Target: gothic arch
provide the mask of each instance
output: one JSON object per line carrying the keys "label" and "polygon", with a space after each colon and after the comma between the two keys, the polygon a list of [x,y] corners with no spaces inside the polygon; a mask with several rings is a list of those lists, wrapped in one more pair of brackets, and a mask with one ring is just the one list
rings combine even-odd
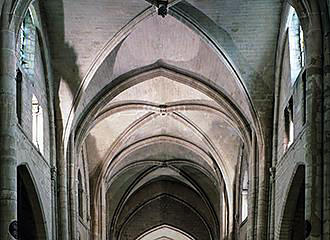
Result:
{"label": "gothic arch", "polygon": [[148,240],[161,239],[159,240],[166,239],[187,240],[194,240],[194,238],[185,232],[172,226],[166,225],[163,225],[156,227],[144,233],[135,240]]}
{"label": "gothic arch", "polygon": [[[95,101],[95,105],[85,117],[78,125],[79,127],[74,138],[77,140],[75,148],[77,152],[89,130],[91,125],[94,126],[95,116],[98,117],[98,113],[107,105],[104,104],[110,101],[122,91],[134,85],[147,80],[158,75],[162,75],[171,76],[176,81],[184,83],[187,81],[186,85],[192,84],[197,89],[202,92],[205,92],[217,100],[228,113],[230,119],[237,130],[245,140],[247,144],[247,151],[250,151],[250,129],[253,128],[248,122],[249,122],[240,111],[233,106],[227,98],[225,94],[220,94],[215,90],[213,88],[203,84],[203,81],[195,81],[194,83],[186,79],[192,78],[186,76],[181,73],[177,73],[171,69],[168,69],[164,66],[159,68],[157,64],[148,71],[134,74],[130,77],[124,76],[118,78],[119,84],[100,97],[100,99]],[[100,174],[96,184],[97,187],[92,189],[96,190],[94,193],[95,201],[99,201],[100,194],[99,194],[103,185],[101,182],[108,167],[101,169],[104,173]],[[230,191],[229,192],[229,207],[232,202],[232,197]],[[231,181],[226,180],[227,185],[225,189],[230,189],[229,185]],[[232,215],[232,211],[228,206],[230,216]],[[160,66],[162,66],[160,62]]]}
{"label": "gothic arch", "polygon": [[287,194],[285,199],[285,203],[283,207],[281,220],[279,228],[279,238],[277,239],[284,240],[298,240],[304,238],[304,223],[305,219],[304,215],[305,205],[305,165],[298,165],[294,174]]}
{"label": "gothic arch", "polygon": [[[26,233],[31,234],[30,236],[37,240],[43,240],[48,239],[48,232],[46,228],[44,212],[39,194],[34,181],[31,173],[27,165],[21,165],[17,167],[18,183],[18,189],[22,191],[18,193],[18,209],[23,208],[27,208],[26,210],[24,209],[17,211],[23,215],[18,215],[18,219],[19,233],[20,239],[30,239],[23,235]],[[32,228],[25,229],[26,225]],[[21,218],[24,222],[19,222]],[[20,229],[24,229],[22,232]]]}
{"label": "gothic arch", "polygon": [[[141,66],[137,65],[134,69],[129,69],[117,75],[104,77],[102,78],[107,82],[102,89],[102,82],[100,89],[94,94],[85,98],[88,94],[87,87],[94,84],[89,84],[93,79],[98,71],[103,71],[103,64],[108,56],[112,54],[116,55],[118,50],[125,41],[129,33],[133,32],[134,25],[127,30],[125,37],[119,33],[112,41],[112,47],[105,49],[108,53],[103,52],[103,57],[97,58],[98,63],[94,62],[92,67],[83,81],[75,97],[67,123],[62,141],[64,152],[69,154],[64,156],[63,167],[68,160],[70,167],[74,160],[71,155],[70,151],[78,152],[81,145],[91,125],[93,125],[95,115],[102,111],[108,102],[123,91],[128,88],[158,75],[175,76],[177,81],[192,86],[199,91],[211,95],[219,104],[223,104],[233,121],[237,123],[237,129],[243,132],[247,140],[246,151],[251,154],[251,160],[254,166],[258,166],[255,170],[255,172],[251,171],[252,179],[256,176],[260,176],[262,180],[265,179],[265,168],[264,137],[260,121],[256,115],[254,107],[242,81],[238,73],[220,50],[213,45],[209,46],[210,42],[206,44],[208,50],[215,50],[216,61],[227,61],[221,63],[231,75],[230,81],[237,93],[231,94],[224,89],[222,85],[212,79],[175,66],[160,60],[150,65]],[[257,181],[251,183],[252,187],[250,192],[254,197],[256,204],[259,199],[263,199],[266,192],[263,186],[257,191]],[[94,202],[99,202],[101,183],[98,179],[96,184],[100,186],[94,194]],[[150,9],[138,16],[140,23],[145,18],[151,18]],[[231,222],[232,214],[231,207],[229,207],[230,212],[227,217]],[[200,38],[203,39],[200,35],[202,31],[198,29],[199,34],[194,33]],[[231,206],[232,196],[230,196],[228,205]],[[101,231],[101,227],[98,226],[94,231]],[[236,95],[240,100],[235,99]],[[95,216],[99,219],[102,216]],[[254,222],[252,215],[251,222]],[[228,231],[231,231],[232,225]],[[257,153],[252,154],[255,150]],[[74,146],[69,144],[74,143]]]}

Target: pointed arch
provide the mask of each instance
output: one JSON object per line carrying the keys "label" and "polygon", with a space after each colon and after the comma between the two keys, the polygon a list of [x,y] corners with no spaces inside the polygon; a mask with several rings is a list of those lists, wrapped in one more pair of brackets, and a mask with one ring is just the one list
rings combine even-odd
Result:
{"label": "pointed arch", "polygon": [[278,239],[285,240],[293,240],[304,239],[304,231],[301,230],[304,229],[304,223],[305,217],[304,213],[305,207],[305,165],[299,165],[296,170],[289,189],[284,206],[283,213],[280,225],[280,231]]}
{"label": "pointed arch", "polygon": [[[31,237],[36,240],[43,240],[48,239],[46,226],[45,221],[45,214],[41,202],[40,195],[38,191],[31,173],[28,166],[24,164],[17,167],[18,183],[18,221],[19,233],[20,239],[31,239]],[[28,236],[25,235],[28,234]]]}
{"label": "pointed arch", "polygon": [[159,240],[167,239],[186,240],[194,240],[194,238],[185,232],[172,226],[166,225],[162,225],[157,227],[156,227],[146,232],[139,236],[136,240],[148,240],[161,239]]}
{"label": "pointed arch", "polygon": [[[259,166],[253,176],[264,175],[266,170],[264,160],[264,143],[262,127],[249,95],[239,74],[223,52],[217,47],[215,42],[204,41],[204,33],[198,28],[192,30],[193,26],[183,26],[172,16],[170,20],[177,25],[179,29],[183,28],[189,32],[194,39],[201,39],[200,42],[207,51],[211,53],[215,62],[222,66],[224,70],[228,71],[228,75],[233,81],[224,81],[235,86],[226,88],[221,84],[222,80],[217,78],[221,74],[211,74],[215,68],[209,69],[205,69],[205,73],[196,73],[186,66],[174,66],[164,61],[161,54],[148,62],[142,62],[133,66],[129,65],[122,69],[120,63],[125,61],[119,56],[129,56],[122,51],[129,50],[127,46],[132,47],[136,46],[136,40],[132,43],[134,28],[145,19],[152,21],[152,14],[150,9],[140,15],[113,38],[93,63],[86,75],[72,102],[64,128],[65,128],[62,140],[64,153],[69,146],[70,137],[74,136],[78,147],[82,143],[80,138],[88,128],[88,125],[93,121],[93,117],[104,107],[107,102],[124,90],[129,87],[140,82],[145,81],[149,74],[161,74],[178,75],[180,80],[186,75],[189,79],[189,83],[206,90],[210,93],[214,94],[214,98],[223,99],[219,103],[225,104],[236,120],[241,123],[246,132],[249,140],[253,135],[257,144],[250,150],[258,152],[252,160],[257,162],[260,157],[259,164],[254,164]],[[262,185],[259,192],[256,191],[257,186],[251,189],[251,193],[255,198],[256,203],[266,192]],[[100,193],[103,187],[99,178],[95,184],[101,187],[96,189],[94,202],[99,201]],[[63,166],[66,166],[66,161],[70,162],[75,161],[68,155],[64,156]],[[92,88],[87,88],[94,84],[90,82],[101,80],[101,84],[95,85],[100,89]],[[105,68],[108,76],[99,77]],[[117,61],[111,61],[110,68],[107,64],[112,57]],[[94,232],[99,231],[99,226],[96,226]],[[230,94],[231,90],[235,89],[236,93]],[[232,219],[232,211],[227,218]],[[95,212],[95,219],[100,216]],[[146,41],[142,38],[141,44]],[[256,185],[257,181],[250,184]],[[247,144],[248,148],[250,148],[250,144]]]}

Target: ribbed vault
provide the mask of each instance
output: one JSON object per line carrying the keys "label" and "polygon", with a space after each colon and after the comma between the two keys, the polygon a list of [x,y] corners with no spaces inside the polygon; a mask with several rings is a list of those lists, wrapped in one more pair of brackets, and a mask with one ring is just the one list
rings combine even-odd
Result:
{"label": "ribbed vault", "polygon": [[[258,125],[255,119],[253,108],[240,79],[224,55],[211,46],[198,34],[172,16],[163,19],[156,15],[151,15],[136,25],[128,36],[122,39],[100,63],[97,69],[83,87],[83,91],[77,100],[74,113],[68,123],[76,127],[74,138],[78,152],[82,146],[86,151],[85,162],[89,177],[92,226],[93,236],[105,239],[148,239],[152,236],[158,236],[153,239],[172,239],[176,228],[187,234],[179,235],[184,239],[222,239],[229,235],[233,226],[235,181],[239,175],[237,169],[244,157],[249,156],[251,149],[251,135]],[[164,227],[160,231],[159,226],[170,226],[174,229]]]}
{"label": "ribbed vault", "polygon": [[[144,232],[163,224],[173,225],[187,232],[197,239],[216,239],[225,236],[231,223],[228,218],[233,212],[230,206],[233,202],[233,185],[236,175],[236,165],[240,163],[242,147],[249,142],[249,128],[241,113],[224,101],[214,98],[211,91],[206,91],[202,88],[193,87],[166,74],[151,74],[152,77],[126,88],[114,97],[106,101],[93,117],[85,122],[86,126],[78,137],[84,140],[87,152],[89,175],[92,180],[92,194],[97,202],[104,201],[106,207],[106,214],[102,213],[107,239],[135,239]],[[106,196],[103,200],[98,197],[100,192]],[[96,207],[95,217],[100,216]]]}

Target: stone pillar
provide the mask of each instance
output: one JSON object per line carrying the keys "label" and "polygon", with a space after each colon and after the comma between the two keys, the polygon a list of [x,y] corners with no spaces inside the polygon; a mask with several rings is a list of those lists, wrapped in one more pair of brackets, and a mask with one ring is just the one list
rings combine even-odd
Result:
{"label": "stone pillar", "polygon": [[70,187],[69,188],[70,206],[70,210],[71,232],[70,236],[71,236],[70,240],[74,240],[78,239],[77,228],[78,217],[77,202],[78,196],[77,185],[78,187],[75,163],[77,162],[76,159],[74,139],[73,134],[72,134],[69,140],[69,149],[68,153],[69,161],[69,173],[70,171],[69,180]]}
{"label": "stone pillar", "polygon": [[[324,125],[323,134],[323,157],[324,163],[323,174],[324,178],[323,183],[324,183],[323,192],[323,240],[330,240],[330,22],[329,15],[330,5],[321,0],[319,0],[322,15],[323,43],[323,54],[324,58],[323,67],[323,112],[323,127]],[[330,1],[327,2],[330,3]]]}
{"label": "stone pillar", "polygon": [[101,205],[100,207],[101,211],[101,240],[106,240],[106,188],[104,179],[102,179],[101,196]]}
{"label": "stone pillar", "polygon": [[62,158],[58,159],[58,212],[59,216],[58,221],[59,235],[59,239],[64,240],[68,240],[69,238],[68,225],[69,227],[68,214],[68,205],[67,184],[67,165],[65,160],[64,162],[64,158],[62,154]]}
{"label": "stone pillar", "polygon": [[[58,92],[57,86],[55,86],[54,97],[54,111],[55,117],[56,131],[54,131],[56,135],[55,141],[56,149],[56,157],[57,177],[56,181],[57,185],[57,198],[56,196],[57,204],[57,222],[58,240],[69,240],[69,230],[68,207],[68,182],[67,175],[68,169],[66,156],[65,158],[64,154],[65,150],[64,145],[63,135],[64,129],[63,130],[64,121],[62,117],[60,105],[60,100]],[[62,79],[54,77],[54,85],[58,84]]]}
{"label": "stone pillar", "polygon": [[306,135],[305,157],[306,163],[306,187],[305,191],[306,195],[305,206],[305,217],[311,224],[312,229],[310,236],[306,239],[311,240],[321,239],[322,223],[322,199],[323,195],[322,186],[322,170],[323,166],[322,159],[322,138],[323,132],[322,128],[323,124],[322,119],[322,66],[322,58],[321,54],[322,50],[322,39],[319,9],[316,1],[311,1],[311,12],[309,12],[308,27],[306,32],[305,30],[305,37],[307,49],[307,63],[306,67],[307,81],[306,118],[307,122]]}
{"label": "stone pillar", "polygon": [[17,169],[16,146],[16,140],[15,138],[17,118],[16,113],[16,86],[15,75],[16,69],[15,46],[15,34],[13,28],[10,24],[10,1],[6,1],[2,4],[0,38],[0,120],[0,239],[2,240],[15,239],[10,236],[8,229],[11,222],[17,220]]}
{"label": "stone pillar", "polygon": [[[324,171],[323,169],[324,177],[324,197],[323,195],[324,203],[324,208],[323,231],[323,240],[330,240],[330,49],[329,38],[328,41],[328,46],[326,54],[327,65],[325,67],[326,71],[324,75],[324,138],[323,142],[324,160]],[[330,37],[328,33],[327,38]]]}
{"label": "stone pillar", "polygon": [[57,170],[55,166],[51,167],[51,190],[52,188],[51,200],[53,208],[54,208],[52,212],[52,239],[56,240],[57,238],[57,222],[56,211],[57,207],[56,194],[57,187],[56,186],[56,182]]}
{"label": "stone pillar", "polygon": [[268,219],[269,209],[269,183],[270,185],[269,178],[269,169],[270,165],[269,164],[271,157],[271,150],[270,152],[271,146],[270,142],[271,136],[269,127],[266,130],[265,137],[264,146],[258,146],[259,150],[256,154],[260,154],[255,158],[258,159],[258,177],[258,198],[257,205],[258,203],[257,216],[257,240],[264,240],[268,238],[267,230],[268,230],[267,226],[269,218]]}
{"label": "stone pillar", "polygon": [[252,142],[250,150],[249,171],[249,185],[248,216],[248,223],[247,230],[248,240],[254,240],[255,238],[255,230],[256,224],[255,220],[256,204],[256,195],[257,197],[256,185],[256,136],[254,132],[252,134]]}

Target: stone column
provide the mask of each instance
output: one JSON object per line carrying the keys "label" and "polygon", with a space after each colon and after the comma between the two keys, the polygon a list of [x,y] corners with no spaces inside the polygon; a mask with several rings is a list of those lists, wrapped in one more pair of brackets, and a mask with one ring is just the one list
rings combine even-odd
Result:
{"label": "stone column", "polygon": [[327,34],[327,41],[328,46],[326,54],[327,65],[325,66],[324,81],[324,136],[323,140],[324,162],[324,171],[323,169],[324,177],[324,194],[323,198],[324,200],[324,204],[323,235],[323,240],[330,240],[330,53],[329,34]]}
{"label": "stone column", "polygon": [[255,158],[258,159],[258,198],[257,203],[258,207],[257,208],[257,240],[264,240],[268,238],[267,230],[267,226],[269,218],[268,219],[269,209],[269,183],[270,185],[269,178],[269,164],[271,157],[271,150],[270,152],[271,146],[270,141],[271,137],[270,130],[267,126],[265,137],[264,146],[258,146],[259,150],[256,154],[260,154]]}
{"label": "stone column", "polygon": [[74,138],[72,134],[69,140],[69,148],[68,152],[69,162],[68,167],[69,165],[69,189],[70,207],[71,235],[71,240],[75,240],[78,239],[77,229],[78,215],[77,205],[78,193],[77,188],[78,184],[77,181],[76,168],[75,163],[77,163],[76,159]]}
{"label": "stone column", "polygon": [[57,170],[55,166],[51,167],[51,188],[52,192],[51,197],[51,202],[53,207],[52,214],[52,239],[55,240],[57,239],[57,221],[56,212],[57,206],[56,195],[56,191],[57,189],[56,184]]}
{"label": "stone column", "polygon": [[[323,43],[323,54],[324,58],[323,67],[323,112],[323,127],[324,125],[323,134],[323,156],[324,164],[323,173],[324,177],[323,184],[324,182],[323,191],[323,240],[330,240],[330,22],[329,15],[330,5],[325,3],[325,1],[319,0],[322,15]],[[330,1],[327,2],[330,3]]]}
{"label": "stone column", "polygon": [[101,207],[100,205],[101,213],[101,238],[102,240],[106,240],[106,188],[104,179],[102,179],[101,196]]}
{"label": "stone column", "polygon": [[256,185],[256,136],[254,132],[252,134],[252,142],[250,150],[249,171],[249,186],[248,207],[248,221],[247,230],[248,240],[254,240],[255,238],[255,229],[256,221],[255,223],[256,202],[256,195],[257,197]]}
{"label": "stone column", "polygon": [[0,120],[0,239],[2,240],[15,239],[10,236],[8,229],[11,222],[17,220],[17,169],[16,146],[16,139],[15,139],[17,116],[16,115],[16,86],[15,75],[16,69],[15,46],[15,34],[13,28],[10,23],[10,9],[11,5],[10,1],[6,1],[2,4],[0,38]]}
{"label": "stone column", "polygon": [[322,36],[321,32],[320,16],[317,1],[311,1],[311,9],[309,13],[308,26],[307,31],[305,31],[305,37],[307,49],[307,63],[306,67],[307,81],[306,118],[307,122],[306,135],[305,157],[306,163],[306,187],[305,191],[306,195],[305,202],[305,217],[311,224],[312,229],[310,236],[306,239],[311,240],[321,239],[322,223],[322,184],[322,170],[323,166],[322,159],[322,137],[323,133],[322,128],[322,107],[322,58],[321,54],[322,50]]}
{"label": "stone column", "polygon": [[[60,150],[60,157],[58,157],[57,162],[58,172],[57,170],[58,182],[58,216],[59,214],[58,219],[59,239],[64,240],[69,240],[69,227],[68,210],[68,205],[67,176],[67,163],[63,153],[63,146]],[[57,144],[60,142],[58,140]]]}

